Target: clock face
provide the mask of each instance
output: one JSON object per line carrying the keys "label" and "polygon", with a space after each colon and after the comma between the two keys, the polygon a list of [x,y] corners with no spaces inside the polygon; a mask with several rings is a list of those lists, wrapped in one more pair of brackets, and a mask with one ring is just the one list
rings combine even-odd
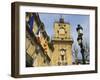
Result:
{"label": "clock face", "polygon": [[60,28],[59,31],[60,36],[61,35],[65,35],[65,29],[64,28]]}

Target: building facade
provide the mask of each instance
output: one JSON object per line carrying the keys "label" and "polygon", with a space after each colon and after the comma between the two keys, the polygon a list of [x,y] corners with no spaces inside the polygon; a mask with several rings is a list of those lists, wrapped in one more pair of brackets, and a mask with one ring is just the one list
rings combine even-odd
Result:
{"label": "building facade", "polygon": [[72,63],[72,45],[73,41],[70,34],[72,34],[70,32],[71,28],[70,24],[66,22],[65,23],[63,18],[59,18],[61,19],[59,21],[54,23],[54,37],[52,39],[55,51],[54,49],[54,52],[52,53],[51,64],[54,65],[71,65]]}
{"label": "building facade", "polygon": [[26,67],[32,67],[45,66],[50,65],[50,60],[51,62],[50,56],[50,52],[54,51],[53,50],[53,48],[50,41],[49,42],[49,37],[46,32],[44,28],[45,27],[43,23],[40,19],[38,13],[26,13],[26,43],[25,41],[26,47]]}

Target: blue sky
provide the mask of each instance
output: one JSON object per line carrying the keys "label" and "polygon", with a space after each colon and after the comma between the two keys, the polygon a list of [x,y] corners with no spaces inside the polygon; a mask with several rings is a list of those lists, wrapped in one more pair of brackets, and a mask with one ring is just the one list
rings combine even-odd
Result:
{"label": "blue sky", "polygon": [[[89,31],[90,27],[89,20],[89,15],[78,15],[74,14],[76,15],[72,14],[60,14],[46,13],[39,13],[40,18],[41,20],[44,24],[45,25],[45,29],[47,33],[50,37],[53,36],[54,32],[53,30],[53,26],[55,21],[60,21],[58,20],[62,17],[61,16],[63,17],[65,22],[69,22],[71,26],[71,34],[74,41],[73,45],[74,45],[79,46],[75,44],[77,44],[77,33],[76,29],[78,24],[80,24],[83,28],[83,32],[84,34],[83,39],[86,40],[86,41],[89,45],[90,30]],[[81,59],[80,53],[79,56]]]}

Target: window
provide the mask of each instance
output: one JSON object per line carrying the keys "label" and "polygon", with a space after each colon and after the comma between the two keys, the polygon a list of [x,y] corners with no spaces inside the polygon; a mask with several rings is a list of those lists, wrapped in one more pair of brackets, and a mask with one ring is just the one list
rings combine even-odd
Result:
{"label": "window", "polygon": [[66,56],[62,55],[61,56],[61,60],[64,61],[64,57]]}
{"label": "window", "polygon": [[66,55],[66,49],[62,49],[64,48],[60,49],[60,55],[58,63],[58,65],[65,65],[66,63],[66,58],[65,53]]}

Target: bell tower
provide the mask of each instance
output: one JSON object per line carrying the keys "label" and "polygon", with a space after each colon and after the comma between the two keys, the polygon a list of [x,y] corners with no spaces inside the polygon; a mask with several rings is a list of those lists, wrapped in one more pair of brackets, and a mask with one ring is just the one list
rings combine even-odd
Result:
{"label": "bell tower", "polygon": [[53,65],[71,65],[72,63],[72,46],[73,40],[72,40],[70,31],[71,27],[69,23],[64,21],[64,18],[61,17],[59,20],[60,21],[55,22],[54,25],[54,35],[52,39],[52,40],[54,47],[55,50],[54,51],[52,54],[51,63]]}

